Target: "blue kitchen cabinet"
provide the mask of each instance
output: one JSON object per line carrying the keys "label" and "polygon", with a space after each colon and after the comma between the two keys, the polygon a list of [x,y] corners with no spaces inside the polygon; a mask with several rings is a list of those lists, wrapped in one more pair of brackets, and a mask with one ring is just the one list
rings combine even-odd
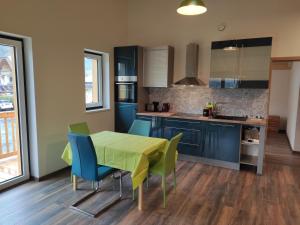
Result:
{"label": "blue kitchen cabinet", "polygon": [[115,106],[115,131],[125,133],[127,133],[129,129],[136,117],[137,108],[137,104],[133,103],[116,103]]}
{"label": "blue kitchen cabinet", "polygon": [[137,76],[138,72],[137,71],[138,62],[137,64],[138,58],[138,46],[126,46],[124,47],[115,47],[114,51],[115,57],[115,64],[114,62],[115,68],[115,76]]}
{"label": "blue kitchen cabinet", "polygon": [[178,150],[180,154],[183,154],[195,156],[201,156],[201,152],[203,151],[204,144],[203,140],[204,134],[203,130],[204,126],[204,123],[199,121],[184,120],[176,119],[164,119],[163,126],[163,137],[169,139],[180,133],[183,133],[183,136],[178,146]]}
{"label": "blue kitchen cabinet", "polygon": [[165,138],[170,140],[173,137],[179,133],[183,133],[183,136],[178,146],[179,153],[182,154],[200,157],[205,159],[209,159],[229,162],[232,163],[238,163],[239,161],[241,136],[241,125],[239,124],[220,123],[192,120],[169,118],[165,118],[146,116],[137,116],[138,119],[146,120],[152,122],[152,129],[151,136]]}
{"label": "blue kitchen cabinet", "polygon": [[237,163],[239,162],[240,149],[241,135],[241,125],[236,124],[218,123],[207,123],[205,130],[204,141],[204,146],[202,154],[202,157],[206,158],[213,159],[230,162]]}

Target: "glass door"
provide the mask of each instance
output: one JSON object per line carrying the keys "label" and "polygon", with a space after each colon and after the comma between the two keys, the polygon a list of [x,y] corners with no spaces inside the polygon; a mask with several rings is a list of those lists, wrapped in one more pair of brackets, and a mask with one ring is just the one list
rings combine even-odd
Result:
{"label": "glass door", "polygon": [[23,63],[23,44],[21,40],[15,40],[3,38],[0,38],[0,190],[23,181],[29,178],[28,148],[27,137],[26,110],[25,89]]}

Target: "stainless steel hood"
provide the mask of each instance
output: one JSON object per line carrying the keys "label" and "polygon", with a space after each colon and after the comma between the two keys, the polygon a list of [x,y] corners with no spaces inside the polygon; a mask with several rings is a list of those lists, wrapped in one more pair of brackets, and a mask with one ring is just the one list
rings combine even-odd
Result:
{"label": "stainless steel hood", "polygon": [[198,62],[199,48],[198,44],[194,43],[189,43],[186,50],[186,59],[185,74],[185,78],[182,79],[176,82],[175,81],[175,85],[179,85],[196,86],[203,86],[206,84],[196,77],[198,76]]}

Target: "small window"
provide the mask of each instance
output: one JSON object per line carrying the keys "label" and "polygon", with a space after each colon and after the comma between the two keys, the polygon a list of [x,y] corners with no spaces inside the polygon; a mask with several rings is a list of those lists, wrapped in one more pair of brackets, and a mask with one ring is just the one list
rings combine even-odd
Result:
{"label": "small window", "polygon": [[103,108],[103,69],[102,54],[94,53],[85,51],[84,65],[85,67],[85,96],[86,110],[93,110]]}

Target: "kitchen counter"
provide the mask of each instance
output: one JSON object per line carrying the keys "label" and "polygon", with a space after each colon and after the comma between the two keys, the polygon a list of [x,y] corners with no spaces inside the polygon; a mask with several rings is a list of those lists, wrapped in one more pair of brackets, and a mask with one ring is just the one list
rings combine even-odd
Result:
{"label": "kitchen counter", "polygon": [[238,124],[256,126],[264,126],[264,128],[267,124],[267,120],[265,119],[261,119],[249,118],[245,121],[236,120],[218,119],[210,118],[195,114],[196,115],[176,115],[176,112],[140,112],[136,114],[139,116],[152,116],[157,117],[174,118],[183,119],[194,120],[210,122],[218,122],[225,123]]}
{"label": "kitchen counter", "polygon": [[[180,132],[184,134],[178,145],[178,151],[181,159],[193,161],[199,161],[208,164],[233,169],[239,170],[242,165],[249,165],[256,166],[257,170],[257,174],[262,175],[267,121],[263,119],[233,117],[228,119],[223,117],[218,119],[205,117],[201,115],[170,112],[140,112],[135,114],[137,119],[149,121],[151,124],[151,136],[154,137],[170,139]],[[247,142],[242,139],[243,125],[257,127],[259,132],[259,139],[254,142]],[[252,150],[248,148],[249,143],[252,144]]]}

